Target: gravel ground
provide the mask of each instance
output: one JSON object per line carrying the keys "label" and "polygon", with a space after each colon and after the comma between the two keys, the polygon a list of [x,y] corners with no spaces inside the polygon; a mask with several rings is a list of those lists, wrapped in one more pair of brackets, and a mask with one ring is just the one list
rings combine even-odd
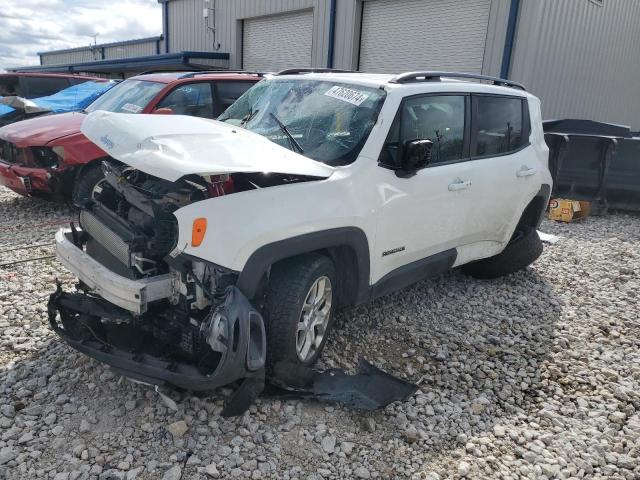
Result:
{"label": "gravel ground", "polygon": [[[640,216],[613,214],[567,225],[544,222],[542,230],[562,236],[561,242],[550,246],[532,268],[498,281],[477,281],[455,272],[434,281],[424,282],[370,304],[341,313],[323,358],[323,365],[352,369],[361,356],[394,374],[420,384],[420,390],[406,402],[369,414],[309,401],[259,400],[245,416],[223,420],[220,400],[168,392],[179,408],[174,412],[152,388],[131,383],[62,344],[46,326],[46,301],[56,276],[70,286],[74,279],[53,259],[0,268],[0,479],[141,479],[278,478],[282,479],[403,478],[429,479],[460,478],[640,478],[640,324],[638,310],[640,286]],[[52,255],[52,245],[5,252],[11,248],[51,243],[53,231],[74,215],[71,208],[21,197],[0,189],[0,262]]]}

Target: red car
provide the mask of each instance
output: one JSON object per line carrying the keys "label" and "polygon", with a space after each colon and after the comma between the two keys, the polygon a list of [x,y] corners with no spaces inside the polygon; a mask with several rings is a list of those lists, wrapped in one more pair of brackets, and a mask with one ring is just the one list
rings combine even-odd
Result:
{"label": "red car", "polygon": [[262,78],[260,74],[248,73],[178,72],[148,74],[132,77],[114,87],[99,98],[84,111],[35,118],[8,125],[0,129],[0,183],[22,195],[64,198],[72,198],[76,201],[92,197],[99,189],[102,178],[101,161],[109,156],[80,132],[80,127],[87,113],[98,110],[126,113],[180,114],[215,119],[242,94]]}

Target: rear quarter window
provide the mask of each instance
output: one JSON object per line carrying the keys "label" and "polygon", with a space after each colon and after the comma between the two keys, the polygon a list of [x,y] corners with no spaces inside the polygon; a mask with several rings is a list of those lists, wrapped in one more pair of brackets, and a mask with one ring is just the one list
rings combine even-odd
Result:
{"label": "rear quarter window", "polygon": [[529,131],[528,112],[525,99],[518,97],[512,97],[489,95],[472,95],[472,128],[471,153],[472,157],[478,157],[507,154],[518,150],[528,144]]}
{"label": "rear quarter window", "polygon": [[216,99],[216,109],[217,107],[216,115],[220,115],[250,88],[255,84],[253,82],[245,81],[219,81],[214,83]]}

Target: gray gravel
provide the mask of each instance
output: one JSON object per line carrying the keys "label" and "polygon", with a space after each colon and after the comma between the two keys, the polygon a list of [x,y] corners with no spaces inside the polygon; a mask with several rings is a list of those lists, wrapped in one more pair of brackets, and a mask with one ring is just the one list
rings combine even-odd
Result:
{"label": "gray gravel", "polygon": [[[638,311],[640,284],[640,216],[613,214],[567,225],[544,222],[542,230],[562,236],[529,270],[495,281],[477,281],[455,272],[434,281],[424,282],[365,306],[343,311],[322,360],[324,367],[337,366],[352,370],[361,356],[392,373],[420,384],[420,390],[406,402],[369,415],[315,402],[259,400],[245,416],[231,420],[220,418],[221,400],[168,391],[178,410],[148,387],[131,383],[62,344],[47,328],[45,306],[56,276],[71,287],[74,279],[51,259],[0,269],[0,478],[65,480],[86,479],[203,479],[219,478],[342,479],[411,478],[420,479],[469,478],[640,478],[640,321]],[[33,199],[24,199],[0,188],[0,250],[49,242],[59,224],[75,216],[70,208]],[[0,262],[52,254],[51,246],[1,253]]]}

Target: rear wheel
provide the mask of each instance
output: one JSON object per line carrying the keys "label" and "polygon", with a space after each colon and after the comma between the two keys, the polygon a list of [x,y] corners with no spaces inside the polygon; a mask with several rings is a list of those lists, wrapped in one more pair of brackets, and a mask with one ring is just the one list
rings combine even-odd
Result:
{"label": "rear wheel", "polygon": [[88,200],[94,200],[101,194],[105,180],[100,161],[83,168],[76,179],[72,193],[72,199],[74,204],[79,205]]}
{"label": "rear wheel", "polygon": [[317,360],[326,342],[327,336],[333,322],[333,314],[335,307],[335,294],[334,290],[336,283],[334,265],[329,258],[315,253],[283,262],[273,267],[269,284],[265,312],[268,348],[267,359],[268,366],[272,368],[279,363],[303,366],[310,366]]}
{"label": "rear wheel", "polygon": [[526,226],[518,226],[509,243],[502,252],[492,257],[467,264],[461,267],[463,271],[469,275],[477,278],[488,279],[497,278],[523,269],[535,261],[541,254],[543,250],[543,246],[535,228]]}

